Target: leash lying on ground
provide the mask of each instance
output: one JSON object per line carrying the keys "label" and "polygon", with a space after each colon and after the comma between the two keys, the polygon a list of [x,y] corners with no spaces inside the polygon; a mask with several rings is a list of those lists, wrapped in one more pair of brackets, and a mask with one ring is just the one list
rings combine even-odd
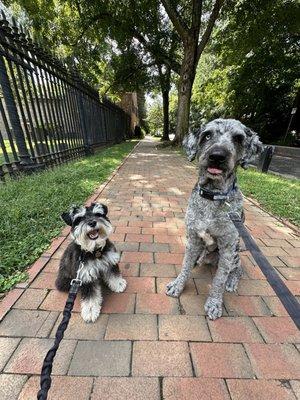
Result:
{"label": "leash lying on ground", "polygon": [[60,343],[64,336],[64,333],[68,326],[75,300],[79,289],[83,282],[79,278],[80,272],[83,266],[82,258],[80,257],[79,261],[80,265],[77,274],[76,278],[71,281],[70,288],[68,296],[63,313],[63,318],[56,332],[54,344],[48,352],[44,360],[41,372],[40,383],[40,389],[37,396],[37,400],[47,400],[48,392],[51,386],[51,374],[53,365],[53,361]]}
{"label": "leash lying on ground", "polygon": [[294,295],[290,291],[274,268],[270,264],[267,259],[262,253],[258,246],[252,237],[247,230],[237,213],[228,213],[231,219],[238,231],[240,236],[243,240],[247,249],[250,251],[254,259],[266,278],[285,308],[288,313],[300,331],[300,305]]}

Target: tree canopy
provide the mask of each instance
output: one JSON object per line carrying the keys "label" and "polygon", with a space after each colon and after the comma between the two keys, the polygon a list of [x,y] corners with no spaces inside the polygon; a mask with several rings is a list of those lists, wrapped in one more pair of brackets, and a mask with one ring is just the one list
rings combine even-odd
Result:
{"label": "tree canopy", "polygon": [[194,87],[192,111],[192,119],[200,119],[207,120],[220,116],[237,118],[249,125],[263,136],[264,140],[273,142],[283,135],[287,127],[291,110],[297,92],[300,86],[299,69],[299,46],[300,42],[299,29],[299,6],[295,0],[254,0],[250,2],[243,0],[236,2],[228,2],[205,58],[199,67]]}
{"label": "tree canopy", "polygon": [[[186,132],[189,115],[191,125],[198,125],[215,117],[231,117],[239,119],[253,128],[266,140],[272,142],[283,136],[289,122],[291,109],[300,86],[299,71],[299,29],[300,7],[296,0],[229,0],[223,1],[213,0],[109,0],[6,0],[4,2],[37,39],[42,37],[46,46],[70,64],[74,64],[87,81],[99,89],[100,93],[113,97],[124,91],[137,91],[143,99],[145,92],[160,92],[160,101],[151,103],[156,106],[149,118],[150,124],[162,132],[177,129],[178,136]],[[158,120],[151,124],[152,117]]]}

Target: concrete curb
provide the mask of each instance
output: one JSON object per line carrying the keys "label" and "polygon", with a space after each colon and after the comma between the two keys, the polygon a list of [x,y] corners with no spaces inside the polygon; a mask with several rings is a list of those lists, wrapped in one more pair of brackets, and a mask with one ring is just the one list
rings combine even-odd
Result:
{"label": "concrete curb", "polygon": [[286,220],[276,216],[271,213],[261,206],[260,203],[250,197],[244,196],[248,201],[275,219],[295,232],[295,234],[300,235],[300,230],[297,226]]}

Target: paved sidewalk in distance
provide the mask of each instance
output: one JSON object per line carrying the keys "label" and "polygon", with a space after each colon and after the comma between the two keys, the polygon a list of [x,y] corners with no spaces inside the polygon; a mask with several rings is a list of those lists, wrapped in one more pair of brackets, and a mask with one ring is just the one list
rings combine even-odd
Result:
{"label": "paved sidewalk in distance", "polygon": [[[180,270],[184,252],[184,215],[189,195],[196,179],[195,167],[179,155],[166,149],[157,149],[156,143],[147,138],[141,142],[101,193],[92,197],[109,205],[109,215],[115,228],[112,239],[122,253],[120,266],[129,286],[123,294],[105,293],[102,314],[96,324],[85,324],[79,315],[80,304],[78,299],[67,331],[55,359],[50,399],[61,400],[158,400],[162,399],[171,400],[295,400],[300,398],[300,334],[248,251],[241,254],[245,274],[239,285],[238,294],[225,294],[224,317],[213,322],[206,319],[203,307],[212,279],[212,271],[208,268],[196,267],[180,299],[165,296],[165,286]],[[41,363],[52,342],[67,296],[54,290],[54,282],[60,258],[69,241],[67,229],[34,266],[45,265],[43,269],[28,286],[20,284],[16,290],[18,299],[0,324],[0,400],[35,400],[38,388]],[[246,224],[262,250],[295,296],[300,296],[300,240],[293,231],[248,201],[245,201]]]}

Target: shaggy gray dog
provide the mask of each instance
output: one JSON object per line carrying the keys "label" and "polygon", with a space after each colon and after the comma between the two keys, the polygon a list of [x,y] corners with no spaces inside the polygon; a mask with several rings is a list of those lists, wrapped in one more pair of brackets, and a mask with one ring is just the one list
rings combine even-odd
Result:
{"label": "shaggy gray dog", "polygon": [[229,212],[237,213],[243,221],[243,199],[240,191],[236,184],[236,172],[239,165],[245,168],[250,161],[261,153],[263,146],[257,134],[235,119],[217,119],[210,122],[200,129],[191,133],[185,138],[184,143],[190,162],[197,156],[199,161],[199,178],[190,197],[186,214],[187,241],[182,270],[176,279],[168,284],[166,293],[170,296],[177,297],[181,294],[193,268],[197,262],[201,263],[208,257],[218,259],[218,266],[209,295],[205,304],[205,312],[210,319],[214,320],[222,315],[223,294],[225,290],[231,292],[236,291],[242,272],[239,254],[239,237],[238,232],[229,216]]}
{"label": "shaggy gray dog", "polygon": [[107,214],[108,210],[106,205],[98,203],[93,203],[89,206],[74,206],[68,211],[62,214],[62,218],[71,228],[71,235],[73,239],[65,251],[62,257],[56,282],[57,290],[69,292],[71,280],[75,278],[77,273],[83,284],[80,288],[81,296],[81,315],[85,322],[95,322],[100,313],[102,303],[101,282],[104,282],[113,291],[119,293],[124,291],[126,287],[126,281],[122,277],[118,264],[120,256],[114,245],[108,238],[113,229]]}

